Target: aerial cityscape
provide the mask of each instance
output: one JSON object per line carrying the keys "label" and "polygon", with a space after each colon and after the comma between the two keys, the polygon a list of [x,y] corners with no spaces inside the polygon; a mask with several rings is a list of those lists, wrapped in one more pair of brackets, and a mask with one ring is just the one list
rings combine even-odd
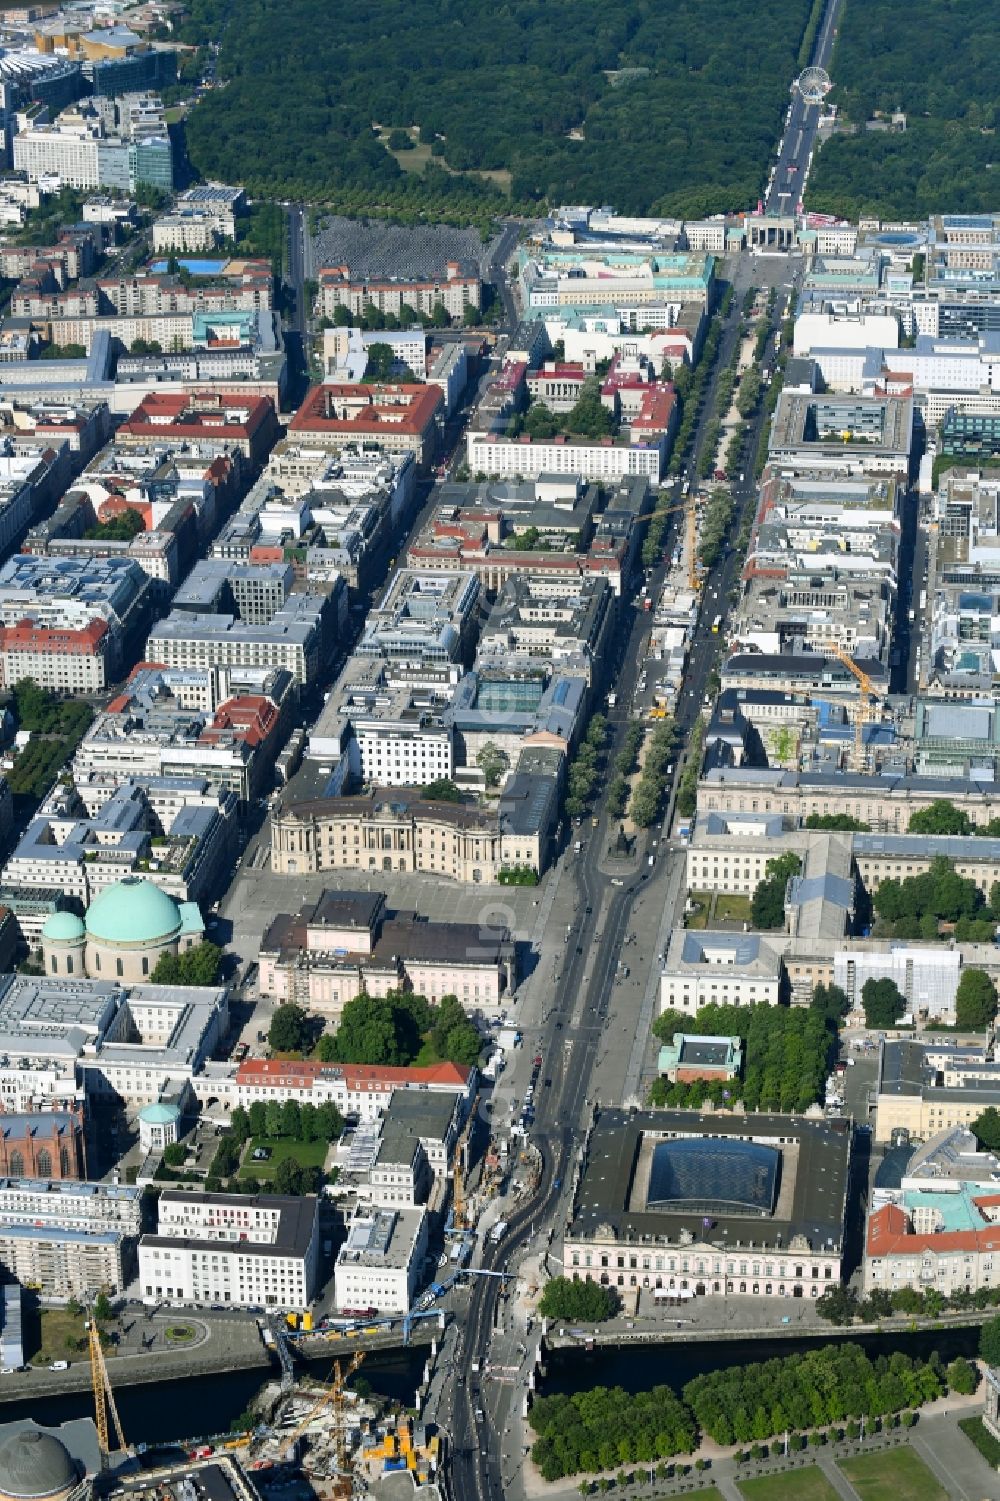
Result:
{"label": "aerial cityscape", "polygon": [[295,0],[17,0],[0,14],[0,1501],[569,1501],[574,1495],[707,1501],[1000,1501],[1000,196],[993,190],[998,26],[990,7],[900,0],[685,0],[655,13],[637,0],[339,8]]}

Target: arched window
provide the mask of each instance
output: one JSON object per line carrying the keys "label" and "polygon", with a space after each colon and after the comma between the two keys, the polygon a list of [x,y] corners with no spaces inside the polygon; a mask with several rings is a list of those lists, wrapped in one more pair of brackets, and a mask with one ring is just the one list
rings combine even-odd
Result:
{"label": "arched window", "polygon": [[66,970],[67,974],[72,974],[74,970],[74,964],[72,956],[67,956],[66,961]]}
{"label": "arched window", "polygon": [[48,1149],[42,1148],[37,1155],[37,1169],[38,1175],[42,1178],[51,1178],[52,1174],[52,1156]]}
{"label": "arched window", "polygon": [[60,1151],[60,1166],[61,1176],[65,1179],[72,1177],[70,1153],[67,1147],[63,1146]]}
{"label": "arched window", "polygon": [[19,1178],[24,1176],[24,1160],[22,1152],[16,1149],[10,1154],[9,1165],[9,1169],[12,1177]]}

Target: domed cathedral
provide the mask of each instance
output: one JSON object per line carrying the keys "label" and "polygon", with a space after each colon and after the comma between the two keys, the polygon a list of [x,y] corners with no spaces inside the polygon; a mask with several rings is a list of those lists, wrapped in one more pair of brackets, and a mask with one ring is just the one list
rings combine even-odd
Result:
{"label": "domed cathedral", "polygon": [[116,980],[137,984],[150,979],[162,954],[176,955],[204,941],[204,923],[197,903],[179,903],[152,882],[142,877],[127,877],[101,891],[86,912],[84,920],[65,910],[51,914],[43,927],[41,937],[45,974],[53,976]]}
{"label": "domed cathedral", "polygon": [[67,1501],[70,1496],[83,1497],[92,1495],[91,1481],[100,1471],[100,1454],[95,1424],[89,1419],[78,1419],[50,1429],[27,1419],[0,1426],[0,1501]]}

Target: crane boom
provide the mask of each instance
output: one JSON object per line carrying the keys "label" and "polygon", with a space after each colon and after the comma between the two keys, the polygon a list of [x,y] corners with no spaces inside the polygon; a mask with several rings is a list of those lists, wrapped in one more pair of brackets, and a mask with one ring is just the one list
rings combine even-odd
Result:
{"label": "crane boom", "polygon": [[877,692],[869,675],[855,663],[853,659],[838,643],[832,649],[832,653],[841,664],[845,666],[858,683],[858,702],[854,722],[854,769],[859,771],[864,769],[864,744],[863,739],[864,725],[870,722],[873,714],[872,701]]}
{"label": "crane boom", "polygon": [[[333,1434],[338,1478],[335,1487],[335,1494],[350,1495],[350,1458],[348,1453],[346,1426],[344,1419],[344,1393],[347,1382],[364,1360],[366,1352],[361,1350],[354,1352],[345,1372],[339,1360],[335,1362],[330,1383],[322,1389],[321,1395],[296,1428],[289,1440],[289,1447],[292,1451],[307,1428],[323,1407],[330,1405],[333,1417]],[[343,1484],[346,1476],[348,1485]]]}
{"label": "crane boom", "polygon": [[107,1458],[110,1452],[108,1418],[109,1409],[119,1449],[126,1450],[126,1444],[100,1341],[100,1334],[96,1319],[91,1317],[87,1325],[92,1383],[95,1405],[95,1417],[102,1460]]}

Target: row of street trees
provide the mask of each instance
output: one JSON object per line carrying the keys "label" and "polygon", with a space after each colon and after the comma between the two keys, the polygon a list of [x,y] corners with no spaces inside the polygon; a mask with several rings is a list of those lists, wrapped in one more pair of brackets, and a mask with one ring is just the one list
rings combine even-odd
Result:
{"label": "row of street trees", "polygon": [[660,722],[647,743],[643,764],[642,775],[632,794],[629,806],[629,815],[633,823],[640,828],[650,827],[661,814],[664,795],[667,787],[667,770],[674,752],[677,731],[673,720],[665,720]]}
{"label": "row of street trees", "polygon": [[613,760],[606,796],[606,807],[610,817],[618,819],[624,815],[630,797],[630,786],[629,779],[635,771],[638,753],[644,737],[643,725],[634,719],[627,726],[624,745]]}
{"label": "row of street trees", "polygon": [[587,730],[569,767],[567,775],[567,793],[564,806],[567,816],[573,818],[582,817],[599,784],[600,763],[607,737],[607,721],[601,713],[595,713],[590,720]]}

